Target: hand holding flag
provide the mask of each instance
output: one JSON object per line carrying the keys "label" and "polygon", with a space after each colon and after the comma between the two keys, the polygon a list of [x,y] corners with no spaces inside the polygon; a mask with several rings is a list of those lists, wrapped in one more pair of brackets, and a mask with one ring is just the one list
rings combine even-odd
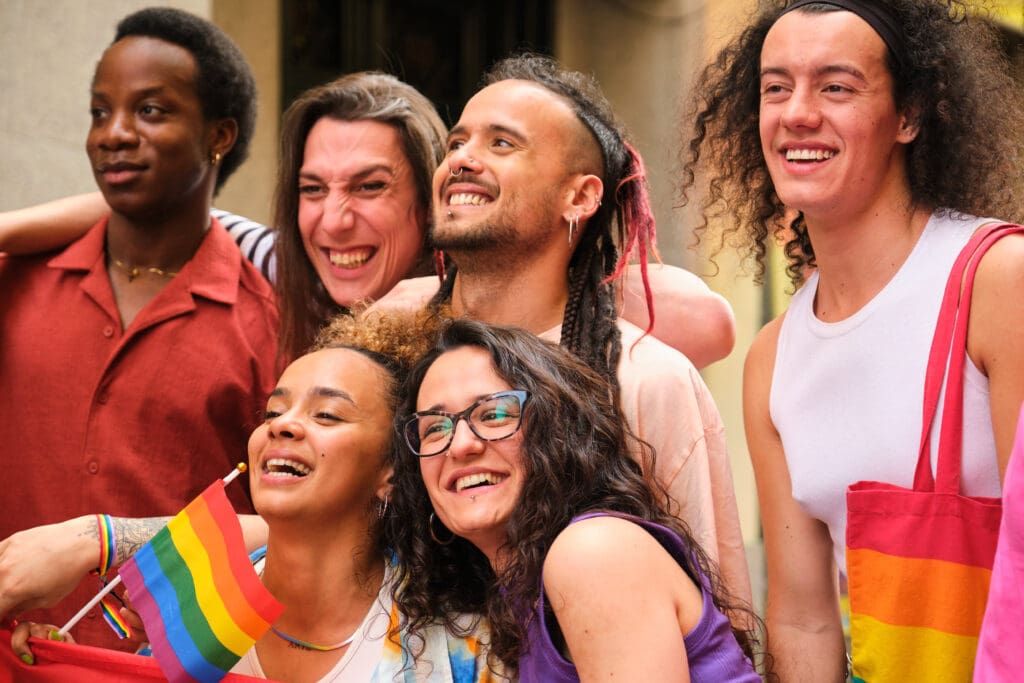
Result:
{"label": "hand holding flag", "polygon": [[284,609],[263,586],[249,561],[237,517],[223,489],[245,468],[239,464],[239,469],[213,484],[187,506],[119,569],[119,577],[112,582],[61,630],[62,635],[123,578],[129,597],[145,625],[154,656],[171,683],[188,682],[212,683],[220,680],[280,615]]}

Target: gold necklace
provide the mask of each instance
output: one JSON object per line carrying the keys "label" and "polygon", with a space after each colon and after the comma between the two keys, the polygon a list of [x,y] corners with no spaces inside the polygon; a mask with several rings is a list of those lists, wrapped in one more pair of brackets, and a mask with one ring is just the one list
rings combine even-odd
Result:
{"label": "gold necklace", "polygon": [[110,255],[111,260],[115,266],[122,270],[127,275],[129,283],[133,281],[143,273],[146,272],[170,279],[176,276],[179,271],[166,270],[156,267],[145,267],[131,266]]}

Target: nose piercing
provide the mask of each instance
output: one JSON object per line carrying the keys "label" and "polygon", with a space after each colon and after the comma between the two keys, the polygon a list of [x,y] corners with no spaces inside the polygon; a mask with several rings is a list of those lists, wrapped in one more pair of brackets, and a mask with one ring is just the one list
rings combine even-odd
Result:
{"label": "nose piercing", "polygon": [[[463,172],[465,167],[460,166],[457,172],[449,168],[449,172],[452,178],[459,177]],[[467,158],[469,163],[473,164],[477,163],[471,158]]]}

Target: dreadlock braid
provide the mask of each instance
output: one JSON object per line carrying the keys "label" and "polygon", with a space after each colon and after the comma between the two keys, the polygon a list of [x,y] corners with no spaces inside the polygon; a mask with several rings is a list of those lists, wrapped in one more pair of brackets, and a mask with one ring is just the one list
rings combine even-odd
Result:
{"label": "dreadlock braid", "polygon": [[590,303],[585,300],[591,297],[586,286],[588,279],[584,272],[590,269],[592,259],[587,259],[586,264],[580,264],[570,273],[569,282],[569,293],[561,330],[561,345],[581,358],[584,353],[577,342],[580,328],[580,311]]}
{"label": "dreadlock braid", "polygon": [[457,266],[447,259],[443,261],[443,267],[438,265],[438,272],[441,282],[438,291],[432,298],[428,305],[433,308],[437,308],[450,303],[453,295],[455,279],[457,272]]}
{"label": "dreadlock braid", "polygon": [[610,381],[616,401],[618,397],[618,383],[616,370],[621,350],[620,334],[616,322],[615,295],[613,285],[607,281],[607,270],[614,265],[618,257],[617,250],[612,242],[604,240],[598,245],[597,232],[587,234],[574,255],[569,281],[569,295],[562,326],[560,344],[572,352]]}

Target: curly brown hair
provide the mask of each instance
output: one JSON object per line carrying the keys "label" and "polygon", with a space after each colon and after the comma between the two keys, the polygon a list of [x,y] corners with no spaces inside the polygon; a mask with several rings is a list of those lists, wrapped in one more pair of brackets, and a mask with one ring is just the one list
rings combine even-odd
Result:
{"label": "curly brown hair", "polygon": [[430,311],[382,310],[370,309],[356,314],[346,313],[337,315],[328,321],[320,331],[313,345],[313,350],[342,347],[367,351],[384,356],[392,362],[409,368],[430,349],[440,324],[437,315]]}
{"label": "curly brown hair", "polygon": [[[608,380],[565,349],[517,328],[495,326],[460,318],[444,326],[434,347],[412,369],[403,388],[396,426],[415,411],[418,390],[429,368],[444,352],[469,345],[487,350],[498,374],[512,386],[530,392],[523,414],[523,456],[527,475],[515,509],[506,525],[505,565],[497,576],[483,553],[465,539],[457,538],[448,546],[431,541],[430,519],[433,508],[420,471],[419,460],[403,442],[396,451],[393,512],[387,533],[397,557],[400,588],[394,590],[395,603],[408,620],[412,635],[434,622],[443,622],[450,631],[459,632],[454,616],[463,613],[483,614],[490,622],[492,637],[489,657],[502,663],[506,671],[515,671],[539,592],[544,559],[556,536],[578,515],[591,511],[613,511],[655,522],[676,531],[692,550],[695,564],[684,568],[692,577],[702,571],[712,582],[715,604],[728,613],[742,613],[744,624],[757,622],[750,611],[724,592],[711,564],[681,521],[665,512],[668,496],[662,488],[642,471],[653,471],[654,450],[640,441],[641,459],[649,466],[642,468],[630,455],[633,438],[610,392]],[[753,632],[739,631],[736,637],[749,655],[755,641]]]}
{"label": "curly brown hair", "polygon": [[[885,7],[899,25],[905,49],[897,61],[889,51],[887,63],[894,79],[894,99],[898,110],[919,112],[920,132],[906,150],[910,197],[915,205],[1014,220],[1024,219],[1024,184],[1006,180],[1017,176],[1024,154],[1024,121],[1018,113],[1024,109],[1024,90],[1013,82],[994,27],[975,10],[968,14],[967,3],[955,0],[886,0]],[[769,237],[784,243],[789,275],[795,286],[801,284],[806,267],[815,265],[815,256],[802,214],[790,214],[777,195],[762,154],[759,134],[760,54],[767,32],[792,1],[765,0],[752,23],[705,68],[695,88],[692,135],[683,150],[682,203],[687,204],[700,194],[703,220],[696,230],[699,239],[712,239],[715,254],[727,245],[737,248],[748,264],[753,263],[756,281],[762,282]],[[838,11],[836,6],[823,3],[805,6],[793,11],[806,12]],[[726,218],[731,225],[712,235],[709,219]]]}

